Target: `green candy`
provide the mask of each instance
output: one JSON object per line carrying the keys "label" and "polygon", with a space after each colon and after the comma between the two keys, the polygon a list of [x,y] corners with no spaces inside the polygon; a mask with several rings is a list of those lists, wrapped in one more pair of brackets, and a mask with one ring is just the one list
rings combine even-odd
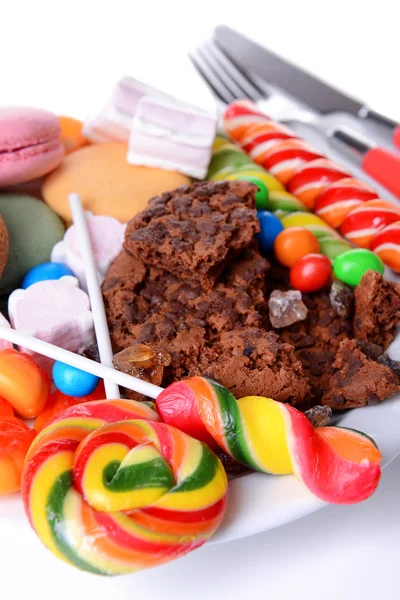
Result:
{"label": "green candy", "polygon": [[344,283],[353,286],[357,286],[360,282],[364,273],[368,270],[376,271],[382,274],[384,273],[384,264],[378,256],[372,252],[366,249],[353,249],[336,257],[333,263],[333,268],[335,276]]}
{"label": "green candy", "polygon": [[238,148],[227,146],[225,146],[214,152],[210,162],[206,179],[210,180],[214,178],[214,176],[224,169],[229,167],[233,170],[244,164],[248,165],[251,161],[247,155]]}
{"label": "green candy", "polygon": [[259,188],[255,195],[256,201],[256,210],[270,210],[269,205],[269,192],[267,187],[263,181],[257,177],[245,175],[241,175],[236,178],[236,180],[242,180],[250,182],[254,184]]}
{"label": "green candy", "polygon": [[303,212],[308,210],[306,206],[291,194],[285,191],[284,192],[278,191],[271,191],[269,195],[269,206],[268,210],[274,213],[278,218],[287,214],[300,211]]}
{"label": "green candy", "polygon": [[320,250],[321,253],[332,261],[337,257],[350,251],[351,247],[345,240],[338,238],[330,236],[329,236],[319,238]]}

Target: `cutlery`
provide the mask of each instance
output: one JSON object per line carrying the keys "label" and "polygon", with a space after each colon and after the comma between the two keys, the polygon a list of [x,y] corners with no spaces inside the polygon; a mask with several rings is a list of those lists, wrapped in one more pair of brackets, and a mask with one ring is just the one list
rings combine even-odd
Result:
{"label": "cutlery", "polygon": [[272,52],[266,49],[227,26],[222,25],[215,28],[214,41],[231,56],[230,57],[243,66],[250,68],[267,80],[310,107],[322,115],[337,112],[344,112],[370,123],[380,125],[392,133],[393,144],[400,149],[400,124],[393,120],[369,108],[362,102],[354,99]]}
{"label": "cutlery", "polygon": [[[241,68],[213,41],[208,41],[189,55],[195,67],[217,97],[220,103],[225,105],[235,100],[246,97],[256,102],[260,109],[277,118],[277,112],[274,108],[274,95],[270,94],[271,88],[259,78],[251,77]],[[327,128],[324,123],[318,116],[304,109],[300,109],[290,101],[285,104],[284,112],[280,116],[280,120],[287,124],[299,122],[308,124],[327,135],[337,143],[342,144],[352,151],[352,157],[362,169],[366,173],[400,199],[400,156],[374,145],[367,140],[356,136],[351,132],[336,126]]]}

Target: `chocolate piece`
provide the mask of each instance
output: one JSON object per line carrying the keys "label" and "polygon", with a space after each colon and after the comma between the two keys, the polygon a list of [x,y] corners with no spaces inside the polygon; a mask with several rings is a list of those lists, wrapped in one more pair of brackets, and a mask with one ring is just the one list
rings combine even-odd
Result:
{"label": "chocolate piece", "polygon": [[371,342],[364,340],[356,340],[357,345],[360,350],[369,358],[373,360],[378,360],[383,353],[383,348],[380,346]]}
{"label": "chocolate piece", "polygon": [[387,367],[392,370],[392,371],[396,376],[400,383],[400,361],[398,361],[391,359],[386,353],[378,358],[378,363],[379,363]]}
{"label": "chocolate piece", "polygon": [[[322,396],[328,388],[330,378],[333,372],[332,367],[336,351],[341,341],[352,336],[352,326],[351,321],[338,315],[332,307],[328,293],[320,293],[310,296],[303,294],[303,301],[308,309],[307,317],[304,321],[296,323],[280,331],[281,341],[292,344],[295,348],[296,357],[301,361],[305,374],[309,379],[311,390],[310,404],[319,403]],[[304,409],[307,405],[302,404],[297,407]]]}
{"label": "chocolate piece", "polygon": [[204,182],[182,187],[150,200],[146,209],[134,217],[127,225],[124,247],[131,254],[140,259],[147,265],[152,265],[174,274],[181,280],[197,280],[205,288],[210,289],[228,262],[242,249],[249,245],[259,230],[259,224],[255,208],[255,198],[256,186],[246,181],[234,181],[230,182]]}
{"label": "chocolate piece", "polygon": [[113,363],[116,369],[124,372],[159,386],[162,383],[164,368],[172,363],[170,355],[163,350],[159,348],[138,343],[132,345],[113,356]]}
{"label": "chocolate piece", "polygon": [[308,384],[303,375],[301,365],[296,359],[291,346],[279,343],[278,336],[263,329],[264,320],[262,314],[265,309],[264,282],[267,263],[260,255],[255,245],[241,252],[239,257],[228,266],[212,290],[205,292],[197,285],[179,281],[176,277],[159,269],[136,269],[136,279],[129,261],[138,262],[123,253],[114,261],[103,285],[103,292],[114,350],[121,350],[135,342],[160,348],[171,356],[171,364],[165,367],[162,384],[167,385],[173,381],[193,375],[210,375],[232,390],[237,397],[248,395],[266,395],[282,401],[300,402],[308,391]]}
{"label": "chocolate piece", "polygon": [[279,290],[274,290],[271,294],[268,301],[269,313],[269,318],[271,323],[274,328],[281,328],[289,326],[296,322],[304,320],[306,318],[308,310],[302,300],[301,292],[297,290],[290,290],[283,292]]}
{"label": "chocolate piece", "polygon": [[229,389],[237,398],[254,395],[270,397],[277,401],[295,404],[301,402],[309,391],[309,385],[304,377],[301,363],[296,359],[292,345],[280,343],[277,335],[272,332],[266,332],[259,329],[249,329],[224,332],[213,346],[211,352],[202,353],[196,374],[202,374],[216,380]]}
{"label": "chocolate piece", "polygon": [[306,411],[305,410],[305,414],[311,422],[315,428],[328,426],[332,416],[332,409],[328,406],[321,406],[317,405]]}
{"label": "chocolate piece", "polygon": [[385,351],[393,339],[396,328],[400,321],[400,285],[384,280],[380,273],[373,271],[367,271],[362,278],[360,283],[355,290],[355,311],[353,323],[354,337],[361,340],[365,340],[382,346]]}
{"label": "chocolate piece", "polygon": [[334,371],[329,381],[329,386],[322,398],[322,404],[330,406],[334,410],[353,408],[379,403],[396,393],[399,388],[398,379],[391,369],[375,361],[371,360],[358,348],[355,340],[343,340],[336,354],[333,366]]}
{"label": "chocolate piece", "polygon": [[339,281],[333,281],[329,295],[332,308],[333,308],[337,315],[344,318],[348,318],[351,314],[353,303],[353,291],[347,286],[343,283]]}

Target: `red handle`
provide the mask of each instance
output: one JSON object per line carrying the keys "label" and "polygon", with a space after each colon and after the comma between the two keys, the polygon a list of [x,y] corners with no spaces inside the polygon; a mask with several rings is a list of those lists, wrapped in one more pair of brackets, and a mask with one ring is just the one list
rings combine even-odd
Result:
{"label": "red handle", "polygon": [[400,125],[396,127],[396,128],[394,131],[393,138],[393,142],[395,146],[399,149],[400,149]]}
{"label": "red handle", "polygon": [[[400,156],[382,148],[377,147],[371,149],[364,155],[361,166],[365,172],[400,199]],[[400,127],[398,133],[400,143]]]}

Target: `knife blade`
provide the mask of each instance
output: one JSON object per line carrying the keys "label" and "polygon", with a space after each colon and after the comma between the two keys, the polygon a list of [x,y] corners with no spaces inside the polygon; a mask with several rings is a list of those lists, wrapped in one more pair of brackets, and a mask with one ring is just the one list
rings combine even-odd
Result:
{"label": "knife blade", "polygon": [[311,108],[318,113],[325,114],[336,112],[344,112],[390,129],[393,135],[393,142],[400,150],[400,125],[395,121],[370,109],[362,102],[347,95],[304,70],[263,47],[238,32],[224,25],[215,27],[214,36],[215,42],[237,63],[244,68],[249,68],[263,78],[272,83]]}

